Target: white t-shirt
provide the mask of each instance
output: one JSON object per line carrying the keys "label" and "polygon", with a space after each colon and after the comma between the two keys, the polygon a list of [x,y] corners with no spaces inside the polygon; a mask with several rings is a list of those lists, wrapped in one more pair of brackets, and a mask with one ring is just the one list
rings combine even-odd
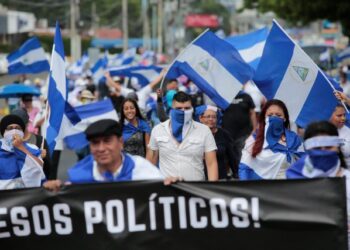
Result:
{"label": "white t-shirt", "polygon": [[186,136],[180,145],[172,135],[170,131],[170,119],[155,126],[152,131],[150,141],[148,147],[155,151],[159,151],[159,166],[162,174],[166,177],[172,176],[181,177],[187,181],[198,181],[205,180],[204,168],[204,164],[203,162],[205,153],[217,150],[215,140],[210,130],[206,125],[193,121],[189,130]]}
{"label": "white t-shirt", "polygon": [[[136,92],[138,99],[138,105],[140,109],[145,110],[146,108],[146,103],[148,98],[152,92],[152,88],[148,85],[144,87],[137,91]],[[130,93],[135,92],[134,90],[121,86],[121,95],[125,97]]]}
{"label": "white t-shirt", "polygon": [[344,125],[342,128],[338,129],[339,137],[342,139],[344,139],[344,145],[341,146],[341,150],[344,156],[344,159],[346,164],[349,169],[350,167],[350,128]]}

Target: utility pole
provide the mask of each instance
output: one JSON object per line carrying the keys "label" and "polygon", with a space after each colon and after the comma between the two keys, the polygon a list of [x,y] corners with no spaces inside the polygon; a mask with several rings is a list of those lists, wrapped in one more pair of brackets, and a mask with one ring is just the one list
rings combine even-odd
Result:
{"label": "utility pole", "polygon": [[95,34],[95,31],[97,27],[97,21],[98,19],[96,11],[96,4],[97,3],[93,2],[91,4],[91,17],[92,21],[91,25],[91,29]]}
{"label": "utility pole", "polygon": [[79,9],[79,0],[70,0],[70,50],[70,54],[73,61],[74,61],[78,60],[81,56],[81,39],[76,27],[77,22],[80,18]]}
{"label": "utility pole", "polygon": [[157,52],[160,53],[164,52],[163,51],[163,17],[163,0],[158,0],[158,21],[157,25],[158,33],[158,48]]}
{"label": "utility pole", "polygon": [[[152,7],[152,26],[151,24],[152,30],[152,41],[153,41],[155,41],[157,36],[157,0],[151,0],[150,3]],[[156,50],[156,47],[154,43],[152,42],[151,45],[152,50]]]}
{"label": "utility pole", "polygon": [[127,0],[122,0],[122,18],[123,36],[123,51],[125,52],[128,48],[128,5]]}
{"label": "utility pole", "polygon": [[151,49],[150,38],[150,31],[148,13],[148,0],[142,0],[142,6],[143,24],[143,45],[147,51]]}

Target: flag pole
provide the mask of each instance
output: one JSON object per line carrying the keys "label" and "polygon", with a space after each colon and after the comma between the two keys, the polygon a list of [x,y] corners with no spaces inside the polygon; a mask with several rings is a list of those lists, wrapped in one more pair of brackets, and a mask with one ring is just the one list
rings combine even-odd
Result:
{"label": "flag pole", "polygon": [[[275,23],[283,32],[294,44],[296,46],[301,49],[302,53],[304,53],[304,57],[305,56],[309,57],[303,49],[289,36],[277,21],[276,19],[273,19],[273,23]],[[315,65],[316,65],[317,69],[321,72],[322,76],[326,79],[327,82],[333,90],[333,92],[335,92],[337,91],[328,78],[315,62],[310,58]],[[347,107],[344,102],[344,101],[341,100],[341,102],[346,112],[349,113],[349,111]]]}
{"label": "flag pole", "polygon": [[[48,94],[48,90],[47,92],[46,99],[46,104],[44,112],[44,128],[47,128],[46,122],[47,124],[47,118],[49,110]],[[44,129],[42,136],[43,138],[40,149],[43,150],[44,148],[44,142],[46,138],[47,132],[46,134],[46,129]],[[50,80],[49,82],[51,71],[51,69],[47,79],[47,87],[50,87],[48,86],[50,82]],[[51,63],[50,68],[52,64],[52,57],[51,59]]]}

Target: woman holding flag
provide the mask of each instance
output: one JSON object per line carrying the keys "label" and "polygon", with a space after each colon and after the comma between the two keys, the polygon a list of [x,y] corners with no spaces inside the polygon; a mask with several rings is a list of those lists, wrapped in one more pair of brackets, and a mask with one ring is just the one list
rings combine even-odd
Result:
{"label": "woman holding flag", "polygon": [[301,141],[297,134],[291,131],[288,111],[285,105],[282,101],[275,99],[267,101],[260,114],[257,132],[250,136],[247,140],[244,148],[242,152],[242,156],[239,168],[239,178],[244,180],[257,179],[285,179],[285,173],[288,167],[304,154]]}
{"label": "woman holding flag", "polygon": [[137,155],[145,157],[146,153],[146,149],[149,142],[150,137],[151,129],[147,122],[143,118],[137,103],[134,99],[130,98],[126,98],[123,102],[121,108],[121,115],[122,133],[124,144],[124,151],[132,155]]}

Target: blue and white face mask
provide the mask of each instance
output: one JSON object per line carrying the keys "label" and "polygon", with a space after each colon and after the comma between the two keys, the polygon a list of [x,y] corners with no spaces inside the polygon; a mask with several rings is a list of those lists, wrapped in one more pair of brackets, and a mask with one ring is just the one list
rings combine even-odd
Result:
{"label": "blue and white face mask", "polygon": [[13,136],[17,134],[22,140],[24,136],[24,135],[23,131],[16,129],[11,129],[13,130],[5,131],[3,138],[5,139],[3,141],[7,150],[12,151],[13,151]]}
{"label": "blue and white face mask", "polygon": [[308,150],[307,153],[314,168],[321,170],[323,172],[327,172],[334,168],[338,166],[339,158],[338,154],[336,151],[324,150],[318,150],[314,149],[312,150]]}
{"label": "blue and white face mask", "polygon": [[281,118],[276,116],[268,116],[270,117],[266,117],[265,134],[265,138],[269,146],[270,145],[271,146],[275,144],[279,141],[281,137],[285,132],[284,121],[285,123],[284,119]]}
{"label": "blue and white face mask", "polygon": [[193,108],[191,108],[191,109],[183,111],[184,110],[171,109],[170,114],[172,133],[175,139],[180,143],[181,143],[188,131],[192,122]]}

